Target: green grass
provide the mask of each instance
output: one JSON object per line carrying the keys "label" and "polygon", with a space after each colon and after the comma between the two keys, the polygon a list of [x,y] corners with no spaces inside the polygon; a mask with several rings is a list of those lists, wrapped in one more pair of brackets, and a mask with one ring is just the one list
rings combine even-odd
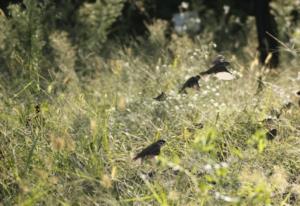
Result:
{"label": "green grass", "polygon": [[[192,42],[184,38],[175,40],[169,47],[174,53],[172,59],[158,35],[143,44],[120,47],[115,46],[107,56],[92,54],[86,57],[85,70],[78,70],[79,78],[76,77],[74,54],[64,52],[76,49],[64,43],[55,42],[57,54],[55,65],[65,69],[54,78],[45,80],[46,84],[36,93],[34,81],[20,80],[18,87],[7,88],[8,81],[2,75],[3,83],[0,87],[1,100],[0,105],[0,201],[3,205],[204,205],[300,205],[300,181],[299,177],[300,165],[300,108],[295,105],[290,109],[284,111],[280,118],[270,126],[278,130],[278,134],[272,142],[266,139],[265,134],[268,129],[261,121],[271,114],[272,109],[279,110],[286,101],[298,102],[294,92],[299,89],[298,66],[299,62],[285,63],[275,72],[263,72],[263,67],[255,63],[254,48],[250,48],[238,57],[225,52],[226,57],[232,61],[232,70],[236,71],[237,79],[229,82],[219,81],[211,77],[208,81],[200,80],[200,92],[190,90],[187,95],[179,95],[178,90],[185,79],[205,69],[216,54],[211,45],[204,41]],[[147,161],[142,165],[132,160],[134,154],[161,137],[167,141],[156,161]],[[152,99],[164,90],[169,98],[163,102],[157,102]],[[262,74],[265,88],[257,94],[258,78]],[[37,114],[34,108],[36,104],[41,104],[41,112]],[[198,129],[193,124],[204,123],[204,128]]]}

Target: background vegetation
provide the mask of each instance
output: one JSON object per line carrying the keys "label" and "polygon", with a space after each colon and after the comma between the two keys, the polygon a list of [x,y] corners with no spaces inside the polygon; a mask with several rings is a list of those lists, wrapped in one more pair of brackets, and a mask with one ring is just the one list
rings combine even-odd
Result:
{"label": "background vegetation", "polygon": [[[58,11],[50,1],[40,6],[35,0],[25,0],[26,10],[16,5],[11,6],[11,18],[0,16],[0,156],[0,204],[5,205],[300,205],[300,199],[300,112],[297,95],[300,80],[299,59],[300,31],[287,16],[295,2],[273,2],[282,35],[282,63],[278,70],[270,71],[258,64],[256,46],[254,21],[251,17],[241,27],[247,34],[242,45],[233,43],[234,49],[222,45],[221,53],[232,62],[231,69],[238,79],[226,83],[212,78],[208,81],[200,80],[200,91],[189,91],[187,95],[179,95],[177,91],[186,79],[206,69],[212,60],[220,51],[219,43],[215,43],[213,33],[218,27],[216,22],[209,22],[202,33],[193,39],[174,35],[168,44],[163,32],[167,24],[160,20],[149,26],[150,38],[136,41],[109,39],[111,25],[120,14],[124,2],[120,0],[102,1],[82,5],[71,21],[66,21],[73,10],[71,1],[64,1],[64,6]],[[165,139],[167,143],[156,161],[147,161],[142,165],[131,160],[134,154],[144,147],[160,138]],[[159,102],[152,99],[164,90],[168,96],[167,101]],[[267,139],[266,132],[275,127],[279,132],[273,140]],[[222,37],[232,38],[223,42],[236,41],[236,36],[228,36],[225,31]],[[283,107],[288,102],[292,102],[292,108]],[[273,121],[262,121],[268,117],[272,117]],[[196,127],[201,122],[205,128]],[[274,117],[281,111],[280,118]]]}

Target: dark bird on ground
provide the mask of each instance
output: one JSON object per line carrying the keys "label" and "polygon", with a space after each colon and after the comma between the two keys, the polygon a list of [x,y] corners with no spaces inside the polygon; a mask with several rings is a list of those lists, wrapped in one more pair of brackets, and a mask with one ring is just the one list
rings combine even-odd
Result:
{"label": "dark bird on ground", "polygon": [[225,59],[223,56],[219,56],[212,62],[212,66],[209,69],[205,71],[200,73],[200,75],[208,75],[215,74],[218,79],[225,80],[230,80],[234,79],[234,76],[226,67],[230,65],[231,64],[227,61]]}
{"label": "dark bird on ground", "polygon": [[273,140],[277,135],[277,129],[273,128],[274,129],[270,129],[266,134],[266,139],[269,140]]}
{"label": "dark bird on ground", "polygon": [[163,92],[161,92],[157,97],[153,98],[154,100],[159,101],[163,101],[167,99],[167,95]]}
{"label": "dark bird on ground", "polygon": [[300,90],[296,93],[298,97],[299,95],[300,97]]}
{"label": "dark bird on ground", "polygon": [[164,140],[158,140],[158,141],[150,145],[144,149],[139,153],[135,156],[133,160],[136,160],[140,158],[143,160],[147,157],[153,157],[159,155],[160,153],[161,147],[167,142]]}
{"label": "dark bird on ground", "polygon": [[180,93],[186,93],[186,88],[193,88],[197,90],[201,89],[200,88],[199,84],[200,76],[201,75],[198,75],[191,77],[187,80],[186,81],[183,85],[179,92]]}

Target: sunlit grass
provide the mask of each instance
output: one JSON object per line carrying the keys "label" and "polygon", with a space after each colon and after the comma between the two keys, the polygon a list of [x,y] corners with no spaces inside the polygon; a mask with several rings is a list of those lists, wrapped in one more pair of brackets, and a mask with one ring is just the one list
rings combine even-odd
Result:
{"label": "sunlit grass", "polygon": [[[231,69],[238,78],[232,81],[200,80],[200,91],[189,90],[187,94],[178,94],[181,84],[188,78],[206,69],[211,59],[215,57],[214,45],[201,40],[178,39],[165,48],[160,36],[154,36],[141,45],[132,44],[125,48],[115,46],[109,57],[103,58],[99,55],[93,54],[87,57],[93,75],[76,77],[74,53],[75,48],[70,45],[64,33],[54,33],[51,37],[56,50],[55,65],[62,69],[41,90],[39,99],[31,93],[31,82],[24,83],[16,90],[6,91],[0,87],[1,100],[0,147],[0,202],[4,205],[18,204],[25,205],[179,205],[298,205],[300,192],[299,172],[300,168],[300,148],[299,131],[300,113],[295,92],[299,88],[299,80],[294,66],[278,69],[278,73],[263,71],[255,59],[248,61],[226,52],[226,58],[232,61]],[[164,139],[168,142],[162,149],[161,155],[154,161],[145,161],[142,165],[132,160],[135,152],[159,139]],[[278,135],[271,141],[267,140],[265,135],[269,128],[262,121],[271,115],[273,110],[279,110],[288,100],[296,104],[281,114],[280,118],[272,123],[271,127],[278,129]],[[160,102],[152,99],[163,91],[167,94],[167,100]],[[259,76],[263,76],[263,90],[257,93]],[[39,103],[42,111],[37,114],[34,107]],[[199,123],[203,124],[204,128],[196,128]],[[168,54],[168,49],[172,49],[173,55]]]}

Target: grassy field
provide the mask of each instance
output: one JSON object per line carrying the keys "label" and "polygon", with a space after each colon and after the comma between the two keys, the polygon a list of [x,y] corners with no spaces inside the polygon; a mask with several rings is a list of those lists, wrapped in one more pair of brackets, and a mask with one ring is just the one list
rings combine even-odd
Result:
{"label": "grassy field", "polygon": [[[9,87],[10,82],[2,75],[0,89],[0,205],[177,205],[247,205],[251,206],[268,205],[300,205],[300,110],[295,92],[300,89],[299,59],[297,55],[287,61],[283,57],[283,64],[275,71],[268,71],[257,63],[255,48],[250,46],[237,56],[225,51],[223,55],[232,63],[230,68],[238,78],[232,81],[220,81],[213,78],[200,80],[200,91],[189,90],[187,94],[178,94],[178,90],[187,78],[205,70],[216,55],[213,43],[197,40],[193,42],[185,38],[178,39],[166,47],[163,43],[158,29],[150,40],[142,43],[118,46],[113,44],[107,56],[92,53],[87,57],[84,70],[76,71],[75,56],[76,48],[72,47],[60,33],[51,36],[52,45],[56,52],[55,65],[62,69],[57,76],[45,79],[40,75],[40,80],[46,82],[46,86],[36,89],[36,81],[20,78],[18,86]],[[142,164],[132,159],[137,152],[157,139],[165,139],[167,143],[155,161],[146,161]],[[159,102],[152,99],[164,90],[168,97],[165,101]],[[269,129],[277,129],[277,136],[271,140],[265,136]],[[292,108],[283,108],[288,101],[293,103]],[[266,124],[263,120],[271,116],[275,118]],[[196,126],[200,123],[204,124],[203,129]],[[274,117],[281,111],[279,119]]]}

